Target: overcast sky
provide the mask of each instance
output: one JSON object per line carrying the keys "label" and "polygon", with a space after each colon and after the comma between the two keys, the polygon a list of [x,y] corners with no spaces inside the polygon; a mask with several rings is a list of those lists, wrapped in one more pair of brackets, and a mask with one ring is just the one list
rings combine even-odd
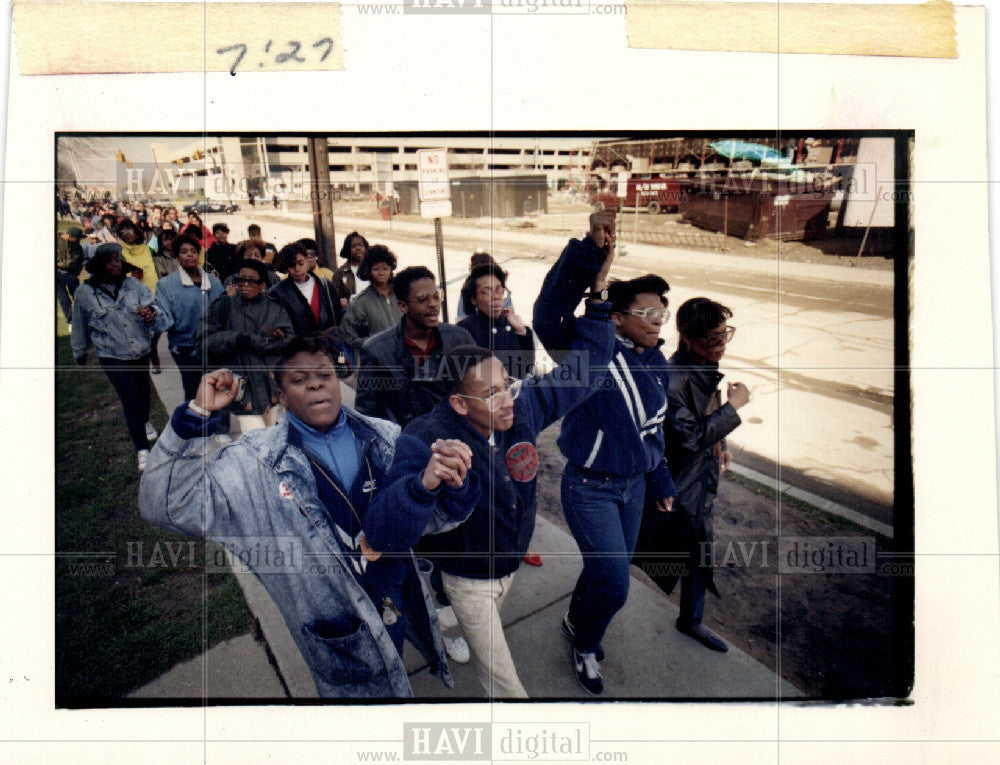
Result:
{"label": "overcast sky", "polygon": [[113,136],[61,137],[57,144],[58,158],[72,168],[73,166],[63,154],[72,154],[76,160],[75,166],[82,177],[77,180],[86,186],[107,186],[115,183],[117,167],[116,153],[121,150],[127,159],[136,166],[153,163],[151,143],[165,143],[169,153],[199,140],[197,136],[176,137],[172,136],[150,136],[135,137]]}

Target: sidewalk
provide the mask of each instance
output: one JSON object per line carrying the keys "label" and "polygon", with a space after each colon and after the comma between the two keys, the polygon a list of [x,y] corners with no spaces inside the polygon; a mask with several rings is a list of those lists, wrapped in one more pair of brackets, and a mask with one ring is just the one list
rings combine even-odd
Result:
{"label": "sidewalk", "polygon": [[[627,606],[615,617],[603,641],[607,658],[601,665],[606,691],[600,698],[667,699],[703,698],[769,700],[798,697],[798,690],[758,662],[731,645],[728,654],[711,652],[673,628],[678,610],[661,592],[633,578]],[[523,565],[515,577],[515,583],[501,613],[507,638],[522,682],[531,698],[564,699],[594,698],[579,686],[569,664],[568,645],[559,627],[582,563],[572,537],[540,517],[530,547],[541,554],[545,563],[539,569]],[[249,633],[218,645],[197,658],[177,666],[129,697],[150,699],[209,698],[280,699],[291,697],[281,674],[269,660],[267,646]],[[420,655],[407,643],[403,656],[416,698],[479,700],[485,698],[471,662],[464,665],[448,662],[456,685],[452,691],[430,674]],[[273,654],[297,651],[286,629],[287,643],[270,646]]]}
{"label": "sidewalk", "polygon": [[[580,687],[569,664],[569,646],[559,628],[582,562],[573,537],[540,516],[530,547],[543,556],[543,567],[521,566],[501,614],[507,639],[522,682],[531,698],[564,699],[598,698],[669,699],[701,698],[770,700],[797,697],[799,691],[759,662],[731,645],[729,653],[720,654],[707,649],[674,629],[678,609],[659,591],[633,578],[627,605],[614,619],[603,641],[607,658],[602,664],[605,694],[595,698]],[[250,632],[216,646],[130,694],[130,698],[166,700],[200,698],[282,699],[314,697],[315,689],[289,633],[269,597],[252,575],[238,577],[265,638],[261,641]],[[485,698],[471,662],[464,665],[448,662],[456,685],[452,691],[429,673],[421,656],[407,644],[404,657],[416,698],[457,700]],[[152,379],[168,413],[182,401],[179,375],[164,347],[161,353],[163,372]]]}
{"label": "sidewalk", "polygon": [[[894,284],[894,272],[852,268],[845,265],[830,263],[808,263],[783,260],[779,266],[784,277],[795,276],[846,283],[871,284],[891,288]],[[446,224],[449,237],[457,237],[516,245],[523,242],[527,235],[537,242],[544,242],[556,256],[565,245],[568,238],[565,233],[554,233],[536,229],[509,230],[476,226],[453,218]],[[773,274],[777,266],[774,260],[739,254],[697,250],[698,259],[707,268],[734,268],[760,274]],[[340,214],[336,219],[339,226],[383,233],[398,232],[426,236],[431,229],[428,222],[395,219],[388,221]],[[312,225],[312,212],[299,212],[264,211],[253,215],[254,219],[283,223]],[[662,252],[664,246],[629,242],[626,238],[623,243],[631,253],[653,255]]]}

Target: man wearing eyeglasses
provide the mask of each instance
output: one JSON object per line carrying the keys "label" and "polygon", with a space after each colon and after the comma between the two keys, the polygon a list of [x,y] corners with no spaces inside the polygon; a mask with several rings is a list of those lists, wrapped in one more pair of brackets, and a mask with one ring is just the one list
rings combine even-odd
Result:
{"label": "man wearing eyeglasses", "polygon": [[466,329],[439,321],[442,299],[431,271],[422,265],[401,269],[394,277],[392,286],[403,316],[399,324],[369,338],[362,347],[356,401],[356,409],[363,414],[389,420],[403,426],[415,418],[428,412],[449,393],[453,381],[441,360],[458,345],[473,344],[473,339]]}
{"label": "man wearing eyeglasses", "polygon": [[[658,548],[659,552],[674,551],[687,554],[687,571],[681,579],[680,613],[676,628],[713,651],[728,651],[726,643],[702,625],[706,589],[719,596],[712,574],[712,514],[720,473],[728,468],[732,458],[724,438],[742,423],[737,411],[750,401],[749,392],[745,384],[738,382],[728,384],[726,404],[722,404],[718,386],[724,376],[717,369],[736,328],[726,323],[733,316],[730,309],[704,296],[687,300],[678,310],[676,321],[680,338],[677,350],[668,361],[670,375],[667,423],[666,457],[677,484],[676,518],[658,518],[647,509],[647,521],[664,521]],[[677,577],[653,577],[657,584],[669,594],[676,584]]]}
{"label": "man wearing eyeglasses", "polygon": [[[605,380],[614,340],[608,304],[598,298],[588,303],[584,317],[573,318],[577,303],[567,298],[560,279],[546,279],[535,312],[546,317],[556,306],[564,315],[547,317],[551,322],[571,324],[569,350],[562,364],[546,376],[514,380],[490,350],[472,345],[455,348],[445,359],[457,373],[448,395],[427,415],[413,420],[400,435],[385,489],[377,501],[391,504],[405,517],[434,515],[436,507],[467,480],[465,499],[472,513],[458,527],[424,535],[419,548],[442,572],[443,585],[472,654],[481,683],[489,697],[526,698],[503,633],[499,612],[534,531],[536,508],[536,480],[539,458],[535,445],[539,432],[589,397]],[[604,289],[612,253],[594,247],[588,254],[589,280],[599,289]],[[470,448],[468,456],[445,459],[437,453],[447,439],[459,440]],[[445,508],[448,517],[463,517],[453,508]],[[375,549],[381,540],[368,536]],[[581,275],[562,271],[571,280]]]}

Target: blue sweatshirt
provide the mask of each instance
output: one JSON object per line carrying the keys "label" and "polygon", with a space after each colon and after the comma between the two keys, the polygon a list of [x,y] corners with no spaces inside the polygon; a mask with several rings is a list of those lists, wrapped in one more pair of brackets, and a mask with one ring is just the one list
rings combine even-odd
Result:
{"label": "blue sweatshirt", "polygon": [[[607,382],[592,397],[565,416],[558,444],[564,456],[579,467],[620,477],[645,473],[658,500],[674,496],[676,490],[664,457],[664,421],[667,409],[668,376],[666,360],[657,346],[638,354],[632,343],[617,336]],[[534,326],[539,339],[550,353],[556,356],[566,347],[571,325],[566,321],[557,322],[552,319],[559,315],[539,308],[554,302],[579,300],[592,283],[606,255],[589,236],[582,240],[571,240],[544,282],[535,307]]]}
{"label": "blue sweatshirt", "polygon": [[[476,579],[500,578],[516,570],[533,534],[536,512],[536,477],[539,461],[535,443],[539,432],[589,397],[604,381],[613,338],[607,303],[588,304],[586,317],[576,320],[577,337],[562,365],[543,377],[528,377],[514,406],[514,423],[508,431],[494,431],[492,443],[452,408],[447,398],[438,403],[431,412],[410,422],[397,442],[395,458],[387,479],[387,486],[375,500],[398,508],[397,515],[402,518],[429,517],[439,504],[438,514],[458,519],[468,516],[461,524],[423,536],[417,549],[434,560],[441,570],[453,575]],[[430,444],[439,438],[457,438],[468,444],[474,454],[467,483],[470,490],[441,488],[435,493],[425,491],[418,480],[431,456]]]}

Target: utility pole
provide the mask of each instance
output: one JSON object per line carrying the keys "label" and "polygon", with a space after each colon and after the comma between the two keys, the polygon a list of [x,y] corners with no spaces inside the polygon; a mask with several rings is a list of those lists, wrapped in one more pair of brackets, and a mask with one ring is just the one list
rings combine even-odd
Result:
{"label": "utility pole", "polygon": [[315,239],[317,243],[319,263],[333,269],[336,265],[335,233],[333,209],[333,194],[330,182],[328,148],[328,139],[324,136],[307,138],[308,159],[310,175],[310,195],[313,217]]}

